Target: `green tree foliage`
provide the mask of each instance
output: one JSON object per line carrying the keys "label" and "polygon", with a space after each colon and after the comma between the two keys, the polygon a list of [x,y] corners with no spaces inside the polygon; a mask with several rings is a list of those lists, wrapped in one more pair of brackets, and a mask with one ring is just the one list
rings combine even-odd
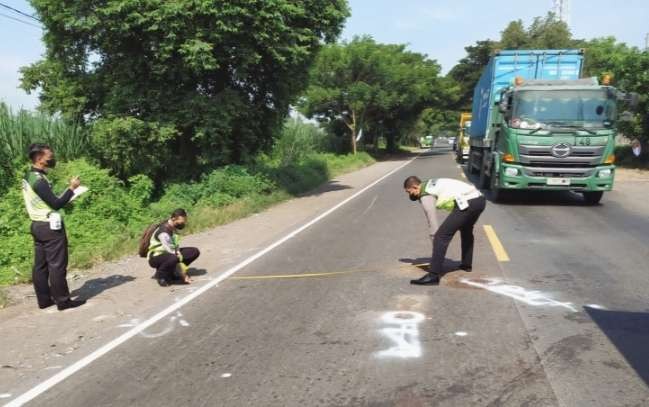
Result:
{"label": "green tree foliage", "polygon": [[553,13],[549,13],[544,17],[536,17],[527,29],[521,20],[512,21],[501,33],[501,37],[498,41],[486,40],[478,41],[472,46],[465,47],[468,56],[460,60],[458,64],[453,67],[449,73],[450,78],[456,81],[461,90],[457,109],[462,110],[470,110],[473,91],[485,66],[494,52],[499,49],[559,49],[577,47],[582,43],[572,39],[572,35],[566,23],[557,19]]}
{"label": "green tree foliage", "polygon": [[[309,67],[323,43],[335,41],[349,12],[346,0],[311,0],[299,2],[288,0],[147,0],[137,1],[123,0],[74,2],[57,0],[31,0],[44,26],[46,51],[44,59],[22,70],[22,87],[29,91],[41,89],[41,107],[50,113],[59,112],[66,118],[96,122],[93,135],[99,159],[123,178],[140,171],[160,179],[162,168],[174,168],[174,173],[197,174],[216,165],[246,161],[252,154],[272,146],[274,136],[279,133],[290,104],[305,87]],[[130,137],[119,145],[139,140],[124,152],[117,152],[118,146],[106,147],[122,136]],[[135,163],[137,148],[145,157],[146,165]],[[148,155],[160,155],[160,164],[151,165]]]}
{"label": "green tree foliage", "polygon": [[394,148],[396,140],[415,124],[421,112],[427,107],[443,104],[448,93],[445,85],[439,78],[440,67],[435,61],[427,59],[425,55],[407,51],[405,45],[381,44],[376,42],[369,36],[354,38],[351,42],[326,46],[319,55],[311,71],[309,87],[301,103],[301,109],[308,117],[315,117],[338,128],[332,123],[342,123],[346,129],[349,145],[354,153],[356,152],[356,137],[362,128],[366,143],[375,141],[379,135],[385,135],[388,140],[388,148]]}

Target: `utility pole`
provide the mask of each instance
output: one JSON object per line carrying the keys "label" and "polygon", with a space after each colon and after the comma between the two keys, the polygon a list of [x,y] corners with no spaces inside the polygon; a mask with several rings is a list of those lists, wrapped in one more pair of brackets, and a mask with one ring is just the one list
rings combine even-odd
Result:
{"label": "utility pole", "polygon": [[553,0],[553,11],[557,19],[564,22],[569,26],[570,24],[570,0]]}
{"label": "utility pole", "polygon": [[649,51],[649,33],[647,33],[645,39],[645,50],[648,51]]}

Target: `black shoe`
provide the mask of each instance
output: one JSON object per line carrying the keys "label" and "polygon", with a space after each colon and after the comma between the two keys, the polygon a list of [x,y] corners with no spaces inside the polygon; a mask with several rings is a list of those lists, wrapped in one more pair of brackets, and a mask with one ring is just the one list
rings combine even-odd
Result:
{"label": "black shoe", "polygon": [[432,273],[430,272],[425,275],[419,279],[413,280],[410,281],[411,284],[416,285],[439,285],[440,278],[439,277],[436,273]]}
{"label": "black shoe", "polygon": [[157,281],[160,287],[165,287],[169,286],[169,284],[166,279],[162,278],[158,278]]}
{"label": "black shoe", "polygon": [[50,302],[43,303],[38,305],[40,309],[44,309],[49,308],[49,307],[54,305],[55,304],[54,301],[50,300],[48,301]]}
{"label": "black shoe", "polygon": [[464,271],[467,272],[472,272],[472,266],[466,265],[461,265],[460,264],[459,269]]}
{"label": "black shoe", "polygon": [[86,303],[86,300],[67,300],[67,301],[57,304],[58,311],[62,311],[66,309],[75,308],[80,306]]}

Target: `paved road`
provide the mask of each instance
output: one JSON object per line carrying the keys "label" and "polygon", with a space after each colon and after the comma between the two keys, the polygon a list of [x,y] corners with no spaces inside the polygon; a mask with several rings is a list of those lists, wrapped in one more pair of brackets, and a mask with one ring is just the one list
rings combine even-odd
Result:
{"label": "paved road", "polygon": [[[571,194],[515,196],[507,204],[489,205],[477,229],[476,270],[471,274],[452,272],[441,287],[412,287],[407,281],[422,274],[415,265],[427,260],[430,250],[422,210],[401,191],[402,180],[408,175],[460,178],[461,172],[447,152],[425,154],[182,308],[173,318],[161,321],[36,398],[32,405],[99,406],[349,406],[649,406],[649,272],[649,225],[646,193],[627,185],[605,197],[601,206],[584,208]],[[483,230],[483,224],[492,225],[511,260],[499,263]],[[459,254],[458,241],[453,241],[447,266],[452,269]]]}

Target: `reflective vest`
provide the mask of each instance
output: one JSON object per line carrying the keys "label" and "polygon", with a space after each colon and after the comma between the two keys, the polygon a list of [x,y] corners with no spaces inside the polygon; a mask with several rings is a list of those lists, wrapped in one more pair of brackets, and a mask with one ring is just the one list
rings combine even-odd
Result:
{"label": "reflective vest", "polygon": [[437,198],[436,207],[443,210],[452,211],[456,204],[455,199],[458,197],[464,196],[470,199],[481,195],[480,193],[473,185],[453,179],[445,178],[438,179],[431,179],[424,184],[422,191],[423,195],[432,195]]}
{"label": "reflective vest", "polygon": [[51,188],[51,183],[44,174],[34,171],[29,171],[22,180],[22,188],[23,196],[28,214],[32,221],[47,222],[49,214],[57,211],[53,210],[49,205],[38,196],[34,189],[36,182],[43,179]]}
{"label": "reflective vest", "polygon": [[[149,258],[163,254],[168,253],[168,252],[157,238],[156,235],[158,234],[159,230],[162,225],[160,225],[151,236],[149,246],[147,257]],[[175,250],[179,247],[179,239],[177,235],[172,233],[171,236],[172,244]]]}

